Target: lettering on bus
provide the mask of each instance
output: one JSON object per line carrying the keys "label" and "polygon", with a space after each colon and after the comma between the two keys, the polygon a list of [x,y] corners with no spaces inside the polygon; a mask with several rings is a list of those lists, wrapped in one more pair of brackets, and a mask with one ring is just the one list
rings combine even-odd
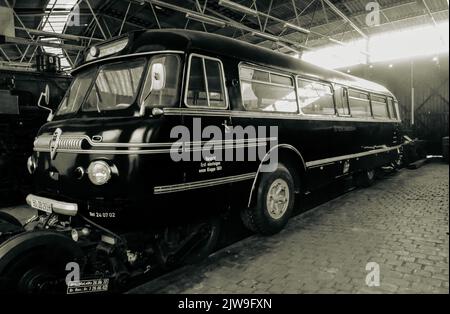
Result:
{"label": "lettering on bus", "polygon": [[202,128],[201,118],[193,118],[193,128],[183,125],[178,125],[171,129],[170,136],[173,139],[177,139],[172,145],[170,151],[171,159],[176,162],[183,161],[197,161],[202,162],[200,172],[205,172],[218,171],[222,169],[221,161],[231,162],[234,161],[261,161],[261,166],[260,171],[265,172],[271,172],[276,169],[278,161],[278,153],[276,149],[278,142],[278,126],[272,126],[267,127],[263,126],[228,126],[226,131],[222,131],[220,127],[213,125],[208,125]]}

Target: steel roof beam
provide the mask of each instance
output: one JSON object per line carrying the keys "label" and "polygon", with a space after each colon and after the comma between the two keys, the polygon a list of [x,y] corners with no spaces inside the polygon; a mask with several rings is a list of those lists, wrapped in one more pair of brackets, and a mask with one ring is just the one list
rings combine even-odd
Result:
{"label": "steel roof beam", "polygon": [[[158,0],[142,0],[144,1],[162,7],[176,11],[186,14],[199,14],[198,12],[182,7],[172,4],[168,3]],[[239,29],[246,31],[250,33],[261,34],[261,32],[255,29],[251,28],[224,16],[225,15],[221,15],[221,17],[227,26]],[[292,45],[298,48],[309,49],[305,46],[301,45],[297,42],[274,35],[270,34],[266,34],[268,35],[276,37],[276,41],[284,42],[288,44]],[[206,8],[205,13],[206,11],[210,12],[212,11],[218,13],[208,8]]]}
{"label": "steel roof beam", "polygon": [[49,42],[41,40],[32,40],[24,38],[16,37],[14,37],[0,36],[0,42],[2,42],[5,44],[18,44],[31,45],[49,47],[59,48],[69,50],[83,50],[87,47],[81,46],[58,43],[53,42]]}
{"label": "steel roof beam", "polygon": [[[34,29],[19,27],[15,27],[16,30],[19,30],[28,32],[28,33],[40,36],[55,38],[58,38],[68,40],[79,41],[86,40],[90,40],[91,38],[83,36],[67,34],[63,33],[56,33],[38,30]],[[92,38],[93,41],[103,41],[103,39],[96,38]]]}
{"label": "steel roof beam", "polygon": [[331,4],[330,0],[323,0],[331,9],[333,11],[343,19],[348,22],[351,27],[363,37],[363,38],[368,39],[368,36],[355,24],[351,21],[349,17],[340,10],[332,3]]}

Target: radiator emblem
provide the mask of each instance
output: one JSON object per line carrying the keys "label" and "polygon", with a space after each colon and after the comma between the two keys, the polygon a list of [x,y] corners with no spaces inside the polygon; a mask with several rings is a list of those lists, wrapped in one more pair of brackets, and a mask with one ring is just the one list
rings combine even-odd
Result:
{"label": "radiator emblem", "polygon": [[54,160],[59,144],[62,132],[63,131],[59,128],[54,131],[51,142],[50,143],[50,156],[52,160]]}

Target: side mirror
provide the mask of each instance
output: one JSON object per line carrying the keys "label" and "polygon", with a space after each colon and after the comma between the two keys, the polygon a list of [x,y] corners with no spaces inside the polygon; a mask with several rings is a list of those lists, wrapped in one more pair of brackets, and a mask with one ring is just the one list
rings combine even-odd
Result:
{"label": "side mirror", "polygon": [[[159,91],[165,89],[166,75],[166,71],[165,67],[163,63],[152,63],[151,66],[149,75],[147,78],[146,86],[148,84],[148,80],[150,80],[150,86],[149,90],[147,94],[144,98],[141,104],[140,109],[140,116],[145,115],[146,110],[145,103],[148,98],[154,91]],[[152,111],[152,115],[155,116],[162,115],[160,114],[155,115]]]}
{"label": "side mirror", "polygon": [[[51,121],[53,117],[53,110],[50,108],[48,106],[50,102],[50,88],[48,84],[45,87],[45,89],[43,93],[42,91],[38,100],[37,106],[46,110],[50,111],[47,121]],[[42,100],[44,97],[45,105],[46,106],[41,105]]]}
{"label": "side mirror", "polygon": [[155,63],[152,65],[151,72],[151,90],[154,91],[158,91],[164,89],[165,85],[166,77],[165,68],[164,64],[160,63]]}

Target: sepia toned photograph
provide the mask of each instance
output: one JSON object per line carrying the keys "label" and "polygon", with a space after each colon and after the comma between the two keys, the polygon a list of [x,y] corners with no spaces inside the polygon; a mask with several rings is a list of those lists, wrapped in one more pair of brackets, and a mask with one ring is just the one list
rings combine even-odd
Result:
{"label": "sepia toned photograph", "polygon": [[0,295],[63,295],[80,297],[146,295],[142,300],[178,312],[249,311],[276,311],[306,295],[353,294],[449,294],[449,0],[17,0],[0,0]]}

